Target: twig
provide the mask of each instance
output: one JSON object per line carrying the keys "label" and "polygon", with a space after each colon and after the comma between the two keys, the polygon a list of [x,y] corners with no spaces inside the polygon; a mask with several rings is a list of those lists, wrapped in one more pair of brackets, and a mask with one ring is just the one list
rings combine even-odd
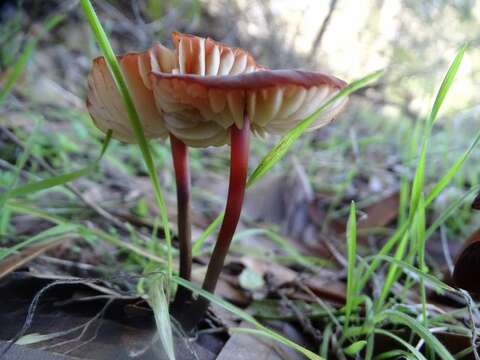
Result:
{"label": "twig", "polygon": [[0,352],[0,358],[2,358],[20,338],[24,336],[26,332],[30,327],[33,321],[34,316],[40,299],[49,289],[55,286],[65,284],[77,284],[86,282],[85,279],[69,279],[57,281],[51,283],[44,287],[39,291],[37,293],[30,304],[25,321],[21,329],[7,344]]}
{"label": "twig", "polygon": [[331,20],[334,11],[337,5],[338,0],[331,0],[329,5],[329,9],[327,14],[315,38],[310,51],[309,58],[312,59],[314,58],[316,54],[320,44]]}
{"label": "twig", "polygon": [[306,316],[302,312],[295,304],[295,303],[288,298],[283,291],[279,291],[278,293],[282,300],[288,308],[290,308],[297,319],[302,326],[304,330],[312,336],[320,344],[322,340],[322,336],[319,330],[315,328],[312,324],[310,319]]}
{"label": "twig", "polygon": [[[80,334],[75,338],[54,344],[47,348],[52,348],[57,347],[71,343],[76,341],[80,341],[85,334],[93,323],[97,320],[102,319],[107,309],[115,299],[109,299],[102,308],[95,316],[85,323],[83,328]],[[101,321],[96,328],[93,335],[88,339],[80,344],[71,348],[64,353],[65,355],[72,352],[77,349],[87,344],[95,339],[98,335],[99,330],[102,324]]]}
{"label": "twig", "polygon": [[445,230],[446,229],[442,226],[440,230],[442,231],[440,233],[442,249],[449,271],[449,274],[452,274],[454,270],[454,266],[453,262],[448,243],[447,236]]}

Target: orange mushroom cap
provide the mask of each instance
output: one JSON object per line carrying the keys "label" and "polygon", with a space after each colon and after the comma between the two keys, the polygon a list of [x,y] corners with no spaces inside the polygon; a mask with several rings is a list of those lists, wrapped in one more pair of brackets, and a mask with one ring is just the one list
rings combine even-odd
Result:
{"label": "orange mushroom cap", "polygon": [[[347,84],[343,81],[325,73],[296,70],[263,70],[231,76],[208,76],[169,74],[153,71],[149,76],[157,105],[164,113],[165,124],[173,134],[191,146],[224,145],[228,140],[228,128],[234,124],[241,129],[245,112],[247,114],[253,131],[261,135],[269,133],[278,134],[287,131],[316,110],[327,100]],[[324,112],[319,115],[310,128],[315,129],[327,124],[342,110],[347,101],[345,96],[329,106]]]}

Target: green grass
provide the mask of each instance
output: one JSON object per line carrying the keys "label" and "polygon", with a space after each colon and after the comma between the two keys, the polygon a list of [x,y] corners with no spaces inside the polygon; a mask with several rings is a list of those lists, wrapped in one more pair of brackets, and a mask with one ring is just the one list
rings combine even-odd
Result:
{"label": "green grass", "polygon": [[[258,318],[172,274],[176,250],[171,247],[170,227],[163,191],[174,188],[170,183],[161,188],[157,170],[166,168],[168,153],[164,144],[149,144],[145,137],[123,76],[109,41],[90,2],[82,0],[81,5],[124,101],[138,145],[124,146],[110,140],[110,134],[106,135],[100,152],[91,137],[95,130],[87,122],[85,114],[76,114],[75,134],[83,134],[85,142],[77,142],[74,134],[55,141],[52,135],[38,134],[44,120],[34,129],[17,135],[26,138],[25,146],[16,159],[13,169],[0,173],[0,186],[7,190],[0,196],[0,233],[16,240],[0,243],[0,261],[33,244],[57,239],[67,233],[82,239],[82,244],[94,247],[100,242],[111,244],[117,249],[111,256],[123,255],[119,267],[138,273],[153,271],[156,275],[146,277],[137,287],[140,293],[148,294],[164,346],[172,359],[171,332],[168,311],[169,290],[174,284],[187,287],[251,324],[253,328],[232,328],[230,333],[246,333],[275,340],[298,351],[310,359],[328,358],[338,354],[352,358],[360,352],[365,359],[385,359],[403,356],[414,359],[451,359],[456,358],[428,329],[442,327],[454,334],[470,336],[472,330],[461,320],[468,317],[468,307],[445,314],[429,307],[427,291],[460,293],[438,279],[440,272],[429,260],[425,243],[435,240],[441,226],[450,234],[456,235],[478,225],[467,210],[469,201],[478,189],[478,178],[466,167],[475,157],[480,134],[466,138],[460,152],[446,156],[450,148],[441,138],[448,138],[450,129],[433,128],[464,56],[466,47],[462,47],[453,61],[440,86],[429,114],[414,124],[404,122],[400,132],[396,120],[393,126],[372,110],[361,114],[359,124],[340,123],[332,129],[328,139],[318,144],[314,135],[303,134],[317,114],[341,96],[346,96],[378,78],[382,73],[376,72],[355,81],[283,137],[269,149],[264,145],[254,147],[254,159],[259,161],[249,177],[249,186],[272,172],[282,173],[288,166],[289,154],[295,156],[304,167],[315,190],[331,193],[327,209],[327,219],[348,219],[345,241],[347,303],[344,307],[337,309],[317,298],[314,322],[322,331],[323,339],[316,349],[307,349],[264,326]],[[128,224],[129,234],[119,234],[112,226],[90,226],[86,221],[93,215],[77,203],[78,199],[65,192],[67,199],[64,203],[54,201],[46,206],[43,200],[62,186],[80,178],[87,178],[102,182],[105,177],[100,166],[105,161],[126,175],[135,176],[145,168],[150,179],[156,206],[160,212],[160,218],[150,215],[145,197],[131,203],[132,212],[154,224],[151,236],[146,241],[138,227]],[[364,247],[358,240],[357,218],[365,206],[376,200],[353,195],[355,202],[351,202],[349,186],[360,176],[369,174],[374,165],[367,156],[368,149],[385,149],[386,145],[393,147],[404,163],[405,172],[398,173],[400,204],[396,226],[382,232],[383,247],[377,251]],[[237,233],[232,248],[233,253],[279,262],[283,265],[296,267],[313,276],[332,263],[301,252],[279,231],[268,224],[254,224],[244,221],[249,227]],[[21,74],[28,71],[28,62],[36,50],[38,38],[34,37],[27,42],[12,65],[0,91],[0,106],[6,102]],[[31,154],[50,160],[61,168],[82,151],[91,155],[90,147],[101,154],[86,163],[53,178],[28,161]],[[20,214],[35,217],[51,224],[50,228],[25,237],[16,237],[13,220]],[[223,219],[221,214],[201,232],[193,246],[193,254],[205,256],[211,252],[211,246],[207,241]],[[225,161],[196,150],[192,156],[194,171],[225,169]],[[258,236],[268,239],[274,251],[243,247],[242,239]],[[374,356],[376,340],[380,335],[392,338],[399,348]],[[461,189],[461,195],[442,209],[435,203],[444,190],[449,188]],[[354,126],[365,126],[369,131],[359,134],[355,145],[359,152],[352,162],[352,141],[346,134]],[[367,286],[378,280],[381,286],[378,294],[372,294]],[[409,290],[420,294],[420,301],[414,304],[409,297]],[[44,23],[44,31],[52,28],[59,19],[54,16],[55,21]],[[443,156],[441,163],[433,166],[432,156]],[[426,343],[420,351],[415,347],[419,337]],[[163,229],[165,241],[159,245],[158,232]],[[409,332],[407,339],[398,335],[398,328]],[[68,109],[60,109],[57,115],[70,116]],[[104,203],[105,208],[115,208],[116,203]],[[21,181],[21,173],[28,174],[28,181]],[[471,189],[465,189],[465,183],[471,184]]]}
{"label": "green grass", "polygon": [[345,311],[344,332],[348,329],[351,315],[356,304],[358,295],[356,289],[358,274],[357,272],[358,268],[356,265],[357,248],[357,238],[356,209],[355,204],[353,201],[350,208],[350,213],[347,225],[347,249],[348,247],[347,258],[348,262],[347,267],[347,301],[345,307]]}

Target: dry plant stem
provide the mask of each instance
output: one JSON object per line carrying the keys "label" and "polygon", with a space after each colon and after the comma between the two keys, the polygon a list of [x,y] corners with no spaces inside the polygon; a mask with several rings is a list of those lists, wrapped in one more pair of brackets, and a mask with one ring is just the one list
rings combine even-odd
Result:
{"label": "dry plant stem", "polygon": [[[189,168],[188,150],[186,145],[172,134],[170,134],[170,138],[172,154],[176,180],[177,196],[177,210],[178,234],[180,258],[179,273],[180,277],[190,281],[192,262],[191,225],[190,196],[190,190],[191,184]],[[173,305],[174,308],[181,306],[191,297],[191,293],[187,288],[179,287],[176,294]]]}
{"label": "dry plant stem", "polygon": [[[207,291],[213,293],[222,269],[234,234],[239,221],[243,202],[246,185],[248,165],[250,126],[248,117],[244,114],[244,121],[242,129],[238,129],[234,124],[230,129],[231,149],[230,176],[228,194],[224,218],[218,236],[217,241],[209,262],[202,288]],[[209,304],[208,300],[200,296],[181,320],[185,330],[192,330],[204,316]]]}

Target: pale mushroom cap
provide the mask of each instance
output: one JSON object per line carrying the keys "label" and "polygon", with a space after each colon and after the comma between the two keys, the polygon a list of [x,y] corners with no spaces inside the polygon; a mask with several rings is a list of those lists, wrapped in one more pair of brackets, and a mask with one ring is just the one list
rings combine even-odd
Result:
{"label": "pale mushroom cap", "polygon": [[[336,94],[346,83],[332,76],[323,73],[294,70],[266,70],[232,76],[207,76],[172,74],[153,72],[149,75],[157,106],[163,110],[167,119],[166,125],[173,134],[189,145],[194,146],[223,145],[228,141],[229,127],[234,124],[238,127],[243,127],[244,112],[248,116],[253,131],[261,135],[269,133],[278,134],[286,132],[315,111],[326,101]],[[316,118],[309,129],[316,129],[329,123],[343,108],[347,101],[345,96],[331,105]],[[208,136],[198,130],[199,126],[208,126],[209,128]]]}
{"label": "pale mushroom cap", "polygon": [[[102,56],[93,60],[92,68],[88,76],[88,85],[87,108],[96,126],[105,133],[110,128],[113,132],[112,136],[119,140],[131,143],[135,142],[135,137],[131,128],[126,109],[122,98],[111,75],[105,60]],[[156,107],[152,91],[146,87],[140,71],[140,63],[145,64],[147,53],[133,53],[118,57],[119,62],[146,137],[151,138],[164,138],[168,132],[164,124],[162,113]],[[149,64],[149,72],[159,68]]]}

